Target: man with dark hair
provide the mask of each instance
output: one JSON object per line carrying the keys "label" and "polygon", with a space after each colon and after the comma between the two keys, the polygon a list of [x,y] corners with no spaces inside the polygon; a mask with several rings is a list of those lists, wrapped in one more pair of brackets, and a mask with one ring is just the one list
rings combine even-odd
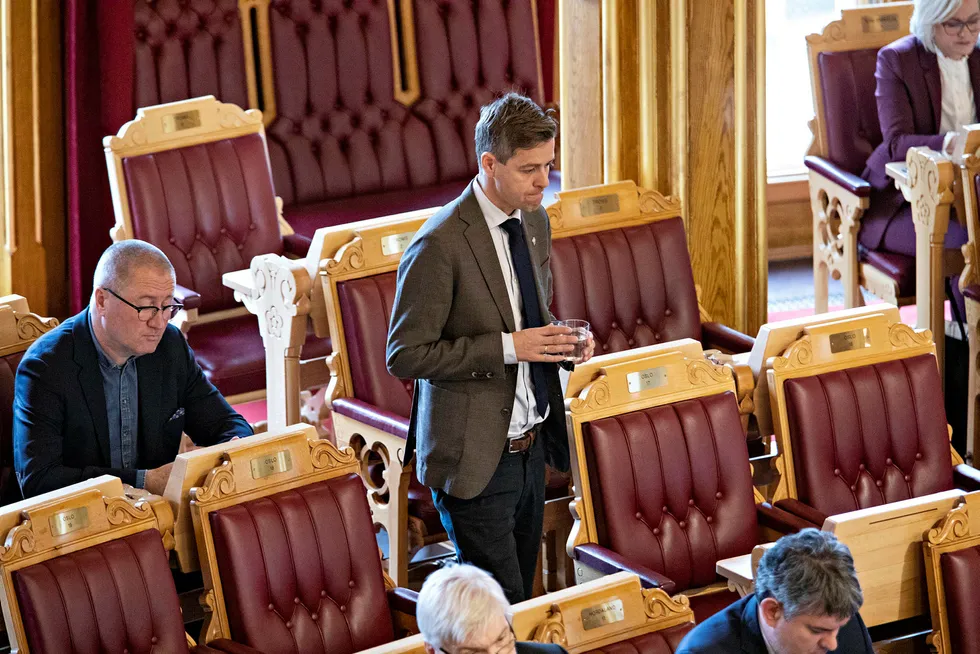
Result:
{"label": "man with dark hair", "polygon": [[822,654],[826,652],[839,652],[851,654],[873,654],[872,644],[866,628],[858,612],[863,604],[863,597],[849,549],[829,533],[810,528],[797,533],[783,537],[763,555],[755,575],[755,591],[699,625],[683,640],[676,654]]}
{"label": "man with dark hair", "polygon": [[[475,133],[479,174],[463,193],[424,224],[402,256],[387,345],[387,367],[395,377],[417,379],[405,458],[406,465],[417,451],[417,473],[421,482],[432,489],[435,505],[462,562],[473,564],[493,574],[512,603],[530,598],[542,530],[546,461],[560,470],[568,470],[569,456],[558,367],[577,341],[568,328],[551,324],[550,226],[540,205],[554,158],[557,124],[530,99],[510,93],[483,108]],[[591,357],[593,342],[589,338],[584,359]]]}
{"label": "man with dark hair", "polygon": [[111,245],[103,254],[94,273],[94,288],[89,307],[37,340],[25,354],[16,372],[13,437],[15,470],[26,498],[103,474],[115,475],[129,485],[162,495],[184,432],[197,445],[208,445],[252,434],[251,428],[204,376],[181,332],[168,322],[182,307],[174,301],[175,271],[164,253],[147,242],[128,240]]}

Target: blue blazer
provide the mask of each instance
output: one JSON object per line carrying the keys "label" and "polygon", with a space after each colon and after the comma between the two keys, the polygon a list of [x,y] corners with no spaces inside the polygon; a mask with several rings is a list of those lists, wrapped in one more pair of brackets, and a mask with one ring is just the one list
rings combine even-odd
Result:
{"label": "blue blazer", "polygon": [[[89,309],[85,309],[36,341],[25,354],[16,372],[13,436],[15,471],[26,498],[104,474],[117,476],[125,483],[136,484],[136,469],[111,469],[109,431],[102,377],[89,325]],[[183,431],[198,445],[211,445],[236,437],[252,435],[250,426],[227,402],[205,376],[181,332],[169,324],[155,352],[136,359],[139,387],[138,469],[152,469],[174,461]]]}
{"label": "blue blazer", "polygon": [[[692,630],[681,643],[675,654],[768,654],[760,628],[758,618],[758,602],[754,594],[745,597],[707,619]],[[873,654],[871,639],[860,615],[856,615],[840,629],[838,636],[838,648],[833,651],[845,654]]]}

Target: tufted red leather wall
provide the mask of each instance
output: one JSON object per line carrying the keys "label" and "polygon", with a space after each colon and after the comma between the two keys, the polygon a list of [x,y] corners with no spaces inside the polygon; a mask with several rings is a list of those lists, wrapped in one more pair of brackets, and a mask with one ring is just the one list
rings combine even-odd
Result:
{"label": "tufted red leather wall", "polygon": [[211,94],[225,102],[230,102],[242,107],[248,106],[242,34],[237,0],[137,0],[134,4],[134,106],[138,108]]}
{"label": "tufted red leather wall", "polygon": [[160,533],[152,529],[55,558],[14,572],[13,581],[22,614],[29,648],[35,652],[81,653],[86,652],[143,652],[165,654],[188,651],[178,598]]}
{"label": "tufted red leather wall", "polygon": [[674,581],[678,592],[716,582],[715,563],[721,559],[750,552],[757,540],[757,521],[746,444],[733,393],[723,393],[601,419],[587,424],[584,433],[596,519],[600,527],[599,544]]}
{"label": "tufted red leather wall", "polygon": [[625,229],[614,229],[554,240],[552,248],[551,266],[554,282],[552,310],[555,316],[562,319],[578,318],[588,320],[595,338],[597,355],[684,338],[701,339],[701,325],[693,277],[683,224],[680,217]]}
{"label": "tufted red leather wall", "polygon": [[974,547],[941,555],[941,567],[947,605],[951,651],[960,654],[980,654],[980,609],[976,601],[976,590],[980,585],[980,549]]}
{"label": "tufted red leather wall", "polygon": [[831,515],[920,496],[953,488],[953,474],[941,382],[934,356],[922,355],[917,357],[886,362],[789,380],[784,385],[799,500],[827,515]]}
{"label": "tufted red leather wall", "polygon": [[15,394],[15,380],[16,370],[24,353],[21,352],[0,357],[0,506],[23,499],[14,472],[13,449],[12,437],[13,405]]}
{"label": "tufted red leather wall", "polygon": [[878,48],[860,50],[820,53],[818,57],[825,110],[822,118],[825,122],[828,143],[825,157],[853,174],[860,175],[873,151],[882,141],[882,137],[876,103],[868,100],[873,99],[876,86],[875,74]]}
{"label": "tufted red leather wall", "polygon": [[375,537],[363,483],[355,473],[229,507],[209,514],[233,640],[267,652],[293,652],[342,654],[366,649],[391,641],[394,634],[385,591]]}
{"label": "tufted red leather wall", "polygon": [[597,650],[592,650],[587,654],[672,654],[676,651],[684,637],[694,628],[694,623],[685,623],[667,629],[637,636],[623,641],[608,644]]}

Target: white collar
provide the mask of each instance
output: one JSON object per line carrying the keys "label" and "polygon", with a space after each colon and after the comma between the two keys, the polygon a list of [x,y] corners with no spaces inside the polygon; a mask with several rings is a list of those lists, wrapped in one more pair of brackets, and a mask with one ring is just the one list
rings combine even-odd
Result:
{"label": "white collar", "polygon": [[939,64],[945,68],[967,67],[969,57],[965,56],[958,59],[953,59],[945,55],[941,50],[937,48],[936,52]]}
{"label": "white collar", "polygon": [[511,218],[515,218],[521,221],[521,212],[517,209],[510,215],[506,214],[489,199],[479,182],[478,178],[474,178],[472,184],[474,193],[489,227],[498,227]]}

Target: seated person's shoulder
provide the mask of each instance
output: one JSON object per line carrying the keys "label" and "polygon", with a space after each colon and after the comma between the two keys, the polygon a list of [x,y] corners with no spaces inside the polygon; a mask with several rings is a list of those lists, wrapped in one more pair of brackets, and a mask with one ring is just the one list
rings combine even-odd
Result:
{"label": "seated person's shoulder", "polygon": [[519,642],[515,644],[517,654],[566,654],[566,650],[558,644],[549,644],[529,642]]}
{"label": "seated person's shoulder", "polygon": [[73,361],[74,355],[74,340],[72,332],[72,325],[75,319],[69,319],[51,331],[44,334],[32,343],[21,359],[18,369],[30,368],[34,370],[41,370]]}
{"label": "seated person's shoulder", "polygon": [[742,651],[741,642],[741,619],[740,612],[729,609],[720,611],[698,625],[684,638],[679,647],[676,654],[724,654],[728,652],[738,653]]}

